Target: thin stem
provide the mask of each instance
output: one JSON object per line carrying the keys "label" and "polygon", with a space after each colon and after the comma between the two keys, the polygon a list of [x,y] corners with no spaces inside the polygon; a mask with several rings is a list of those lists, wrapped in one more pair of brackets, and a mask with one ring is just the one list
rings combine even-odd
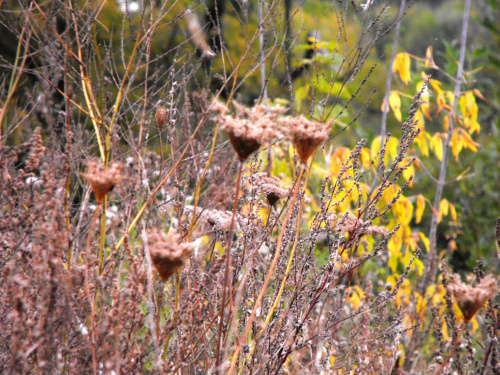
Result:
{"label": "thin stem", "polygon": [[460,339],[467,325],[465,322],[463,326],[458,333],[454,344],[450,353],[435,373],[435,375],[439,375],[442,374],[442,371],[448,363],[452,357],[457,348],[460,341]]}
{"label": "thin stem", "polygon": [[216,357],[216,374],[220,374],[220,350],[222,338],[222,331],[224,319],[224,313],[226,298],[226,289],[228,288],[229,280],[229,271],[231,264],[231,256],[230,256],[233,233],[234,224],[234,220],[236,213],[241,179],[243,167],[243,162],[240,161],[234,201],[230,228],[229,233],[229,239],[228,239],[225,252],[226,256],[226,266],[225,270],[223,290],[221,308],[219,316],[219,326],[217,346]]}
{"label": "thin stem", "polygon": [[[406,0],[401,0],[400,11],[399,9],[398,20],[395,29],[392,50],[386,79],[384,100],[383,98],[384,107],[382,113],[380,136],[381,136],[381,142],[383,142],[386,135],[387,123],[387,118],[389,111],[389,98],[392,78],[393,76],[392,68],[396,56],[399,36],[402,16],[405,8],[405,4]],[[379,176],[382,172],[382,167],[384,162],[382,158],[371,186],[369,191],[373,191],[378,181]]]}

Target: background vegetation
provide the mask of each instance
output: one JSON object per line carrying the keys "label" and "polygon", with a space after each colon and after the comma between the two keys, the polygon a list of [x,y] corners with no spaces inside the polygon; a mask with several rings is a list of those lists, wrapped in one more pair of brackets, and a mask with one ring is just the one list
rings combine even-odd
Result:
{"label": "background vegetation", "polygon": [[[492,298],[499,287],[484,274],[498,275],[500,247],[499,128],[500,6],[494,1],[445,1],[382,2],[228,0],[145,2],[22,1],[0,0],[1,111],[0,286],[0,373],[245,373],[406,374],[449,373],[500,374],[498,345],[499,309]],[[467,296],[480,306],[469,318],[463,300]],[[257,142],[258,153],[241,155],[250,140]],[[474,288],[461,285],[452,272],[467,277]],[[320,134],[318,149],[311,134]],[[312,157],[300,152],[311,147]],[[264,136],[270,125],[273,137]]]}

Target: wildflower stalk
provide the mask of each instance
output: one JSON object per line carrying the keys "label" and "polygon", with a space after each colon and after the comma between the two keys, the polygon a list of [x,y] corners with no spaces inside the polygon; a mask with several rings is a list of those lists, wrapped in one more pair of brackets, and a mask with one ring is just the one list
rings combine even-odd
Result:
{"label": "wildflower stalk", "polygon": [[460,341],[462,335],[468,323],[464,323],[462,327],[459,331],[455,340],[455,342],[450,353],[440,366],[435,373],[435,375],[443,374],[442,373],[442,371],[448,363],[452,357],[457,348]]}
{"label": "wildflower stalk", "polygon": [[275,254],[263,285],[255,302],[254,307],[245,327],[243,334],[240,337],[236,346],[231,362],[230,368],[227,374],[231,375],[235,369],[237,359],[243,343],[251,327],[256,315],[257,310],[263,298],[277,263],[281,250],[285,230],[292,213],[300,186],[300,182],[302,178],[305,168],[305,164],[302,164],[294,186],[290,205],[279,235],[277,244]]}
{"label": "wildflower stalk", "polygon": [[[286,282],[290,273],[292,263],[293,263],[295,252],[298,244],[298,240],[300,229],[300,220],[301,214],[303,207],[304,200],[301,200],[297,216],[297,220],[295,237],[293,246],[289,256],[289,259],[285,273],[282,283],[271,310],[270,310],[261,330],[260,334],[262,334],[272,318],[273,314],[277,307],[282,294],[286,284]],[[312,160],[310,166],[309,164],[308,172],[305,179],[304,185],[304,189],[306,188],[310,173],[312,165]]]}
{"label": "wildflower stalk", "polygon": [[219,326],[217,346],[216,357],[216,374],[220,373],[219,367],[220,365],[220,351],[222,335],[222,331],[224,318],[224,314],[226,295],[226,289],[228,288],[229,280],[229,271],[231,264],[231,258],[230,254],[233,234],[234,220],[236,213],[238,199],[240,187],[240,183],[242,174],[243,166],[243,162],[239,161],[239,167],[236,188],[231,221],[229,232],[229,239],[228,239],[225,252],[226,256],[226,265],[224,279],[222,299],[221,308],[219,316]]}

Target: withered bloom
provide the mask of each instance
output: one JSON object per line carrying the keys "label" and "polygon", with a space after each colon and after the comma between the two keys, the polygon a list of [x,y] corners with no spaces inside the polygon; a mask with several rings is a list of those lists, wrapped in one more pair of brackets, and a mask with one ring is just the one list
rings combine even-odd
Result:
{"label": "withered bloom", "polygon": [[276,134],[274,127],[274,120],[280,111],[274,110],[266,114],[263,106],[257,106],[251,109],[242,110],[241,106],[237,106],[239,116],[235,117],[223,114],[219,114],[219,120],[221,124],[221,128],[225,131],[229,139],[241,162],[245,161],[251,154],[259,149],[261,145],[271,140]]}
{"label": "withered bloom", "polygon": [[165,107],[161,106],[159,106],[156,110],[155,114],[155,118],[158,129],[161,131],[165,125],[167,121],[168,115],[168,111]]}
{"label": "withered bloom", "polygon": [[385,236],[389,234],[389,231],[384,227],[377,226],[373,225],[369,226],[365,226],[365,222],[364,221],[349,213],[342,217],[337,223],[337,229],[343,232],[351,232],[356,228],[358,229],[363,227],[361,236],[366,235],[381,235]]}
{"label": "withered bloom", "polygon": [[315,121],[311,121],[307,119],[302,115],[297,117],[286,117],[279,120],[279,122],[282,127],[284,132],[288,134],[288,138],[293,144],[302,162],[307,163],[308,159],[313,153],[327,138],[331,127],[330,123],[322,123]]}
{"label": "withered bloom", "polygon": [[281,183],[280,179],[274,176],[269,176],[265,173],[260,173],[256,175],[256,184],[259,188],[260,192],[265,196],[270,206],[274,206],[279,200],[284,198],[289,195],[289,190],[280,187]]}
{"label": "withered bloom", "polygon": [[165,281],[179,269],[183,266],[185,262],[197,245],[191,242],[182,242],[181,236],[177,233],[173,232],[167,235],[162,232],[154,231],[147,231],[147,243],[152,262],[159,274],[161,279]]}
{"label": "withered bloom", "polygon": [[97,202],[101,203],[106,195],[125,178],[122,173],[122,165],[118,162],[114,162],[109,165],[107,172],[102,162],[93,161],[89,161],[87,165],[87,172],[83,176],[89,183],[93,192],[95,193]]}
{"label": "withered bloom", "polygon": [[499,290],[496,280],[492,275],[488,275],[481,279],[479,283],[474,287],[468,284],[463,283],[458,274],[454,274],[450,277],[450,281],[446,287],[449,293],[453,295],[463,315],[465,323],[469,323],[476,313],[484,306],[486,302],[497,294]]}

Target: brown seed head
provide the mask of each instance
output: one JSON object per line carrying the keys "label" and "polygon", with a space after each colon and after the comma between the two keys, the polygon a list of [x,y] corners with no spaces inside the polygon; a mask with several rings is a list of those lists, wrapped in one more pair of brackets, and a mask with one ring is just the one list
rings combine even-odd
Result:
{"label": "brown seed head", "polygon": [[95,193],[97,202],[101,203],[106,195],[125,178],[122,173],[122,165],[118,162],[114,162],[109,165],[106,172],[103,162],[90,161],[87,165],[87,171],[83,176],[89,183],[93,192]]}
{"label": "brown seed head", "polygon": [[365,226],[365,222],[361,219],[355,218],[357,217],[353,215],[349,213],[343,217],[337,222],[337,230],[340,230],[342,232],[350,232],[356,229],[359,230],[363,227],[361,236],[366,235],[381,235],[385,236],[389,234],[389,231],[384,227],[372,225],[368,226]]}
{"label": "brown seed head", "polygon": [[250,109],[244,107],[240,105],[235,104],[238,113],[237,117],[221,114],[219,120],[221,124],[221,128],[226,132],[233,147],[238,155],[241,162],[245,160],[254,152],[258,150],[261,145],[269,141],[278,134],[275,129],[275,119],[283,110],[279,108],[266,114],[263,106],[256,106]]}
{"label": "brown seed head", "polygon": [[165,125],[167,121],[168,115],[168,111],[165,107],[161,106],[159,106],[156,111],[155,116],[156,123],[159,130],[161,131]]}
{"label": "brown seed head", "polygon": [[306,163],[317,147],[321,145],[327,138],[331,127],[331,123],[322,123],[315,121],[311,121],[307,119],[302,115],[297,117],[286,117],[279,120],[281,126],[284,133],[287,134],[289,139],[293,144],[302,162]]}
{"label": "brown seed head", "polygon": [[499,288],[495,279],[492,275],[488,275],[481,279],[479,283],[474,287],[468,284],[463,283],[458,274],[454,274],[450,277],[450,281],[446,287],[449,293],[453,295],[463,315],[465,323],[468,323],[480,309],[484,306],[487,301],[495,296],[499,292]]}
{"label": "brown seed head", "polygon": [[156,231],[147,231],[147,236],[148,248],[152,262],[160,275],[160,277],[164,282],[179,269],[183,266],[185,262],[196,247],[196,243],[189,242],[181,243],[181,237],[178,233],[174,232],[167,235],[165,233]]}
{"label": "brown seed head", "polygon": [[279,200],[284,198],[289,195],[289,190],[280,187],[281,183],[280,179],[274,176],[268,176],[267,173],[260,173],[256,175],[256,184],[261,192],[266,198],[270,206],[274,206]]}

